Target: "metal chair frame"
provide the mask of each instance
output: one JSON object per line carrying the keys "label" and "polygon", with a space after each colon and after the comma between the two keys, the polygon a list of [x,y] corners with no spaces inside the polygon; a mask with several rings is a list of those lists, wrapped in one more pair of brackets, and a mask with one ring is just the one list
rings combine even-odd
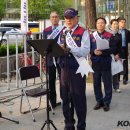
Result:
{"label": "metal chair frame", "polygon": [[[21,67],[19,70],[19,75],[21,83],[21,96],[20,107],[20,111],[22,114],[26,114],[26,113],[30,112],[32,116],[34,122],[36,121],[34,117],[33,112],[39,109],[41,105],[41,100],[42,96],[47,95],[47,89],[45,87],[46,83],[42,81],[42,78],[40,76],[39,70],[37,66],[33,65],[32,65],[25,67]],[[32,108],[29,100],[29,97],[31,97],[35,98],[40,97],[39,102],[39,103],[38,107]],[[26,97],[29,108],[29,110],[27,111],[22,111],[23,101],[23,96],[25,96]],[[34,79],[33,85],[29,86],[28,85],[27,81],[30,79]],[[36,84],[36,81],[35,83],[36,78],[39,78],[40,79],[40,83]],[[53,114],[54,114],[54,112],[51,104],[49,100],[49,102],[50,106]],[[26,81],[26,83],[24,86],[23,81]],[[28,88],[32,87],[31,88],[31,89]],[[27,88],[29,89],[26,89]]]}

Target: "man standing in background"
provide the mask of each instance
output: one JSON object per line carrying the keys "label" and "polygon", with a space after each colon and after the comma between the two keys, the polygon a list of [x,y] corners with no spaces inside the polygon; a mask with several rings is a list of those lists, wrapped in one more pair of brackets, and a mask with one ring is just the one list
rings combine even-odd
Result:
{"label": "man standing in background", "polygon": [[121,34],[122,40],[122,41],[121,56],[120,56],[123,60],[123,84],[126,85],[128,80],[128,44],[130,41],[130,31],[126,29],[126,19],[124,18],[119,17],[118,19],[119,27],[119,33]]}
{"label": "man standing in background", "polygon": [[[106,112],[110,110],[110,105],[112,98],[112,83],[111,66],[111,60],[112,62],[111,54],[114,54],[116,51],[116,43],[114,42],[112,34],[106,31],[105,30],[106,24],[106,20],[102,17],[100,17],[96,19],[96,26],[97,30],[92,34],[91,35],[90,39],[91,47],[91,52],[90,50],[91,55],[92,67],[94,71],[93,76],[93,82],[95,97],[97,103],[94,108],[94,110],[98,110],[102,108],[102,106],[105,112]],[[102,48],[97,46],[101,44],[99,43],[101,43],[107,46],[108,44],[109,46],[103,49],[99,49]],[[103,81],[104,87],[104,93],[106,94],[103,94],[102,86],[101,81]]]}
{"label": "man standing in background", "polygon": [[[59,76],[60,78],[60,69],[58,64],[57,63],[57,58],[53,57],[48,57],[47,64],[49,76],[49,82],[50,98],[49,96],[51,104],[54,109],[56,106],[62,104],[60,103],[56,103],[57,98],[56,91],[56,68],[57,68]],[[59,16],[57,12],[56,11],[52,11],[54,12],[51,12],[50,16],[50,20],[52,25],[44,29],[43,34],[43,38],[46,39],[55,39],[57,42],[60,32],[62,31],[63,27],[59,25]]]}

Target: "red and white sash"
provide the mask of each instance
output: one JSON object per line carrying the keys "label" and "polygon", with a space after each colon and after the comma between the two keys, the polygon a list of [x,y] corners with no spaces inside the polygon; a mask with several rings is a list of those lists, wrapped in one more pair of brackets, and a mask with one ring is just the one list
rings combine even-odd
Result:
{"label": "red and white sash", "polygon": [[[64,27],[64,26],[59,25],[56,29],[52,31],[52,32],[47,39],[55,39],[57,37]],[[53,62],[56,67],[56,62],[54,56],[53,58]]]}
{"label": "red and white sash", "polygon": [[[73,54],[73,55],[78,63],[79,64],[79,68],[77,69],[76,74],[79,73],[81,73],[82,78],[85,74],[87,77],[89,72],[94,72],[91,67],[88,63],[88,60],[84,57],[77,57],[77,56]],[[66,36],[66,43],[67,45],[70,49],[74,48],[78,48],[77,44],[75,42],[72,37],[70,33],[68,32]]]}
{"label": "red and white sash", "polygon": [[56,29],[52,31],[52,32],[47,39],[55,39],[62,30],[64,27],[64,26],[59,25]]}

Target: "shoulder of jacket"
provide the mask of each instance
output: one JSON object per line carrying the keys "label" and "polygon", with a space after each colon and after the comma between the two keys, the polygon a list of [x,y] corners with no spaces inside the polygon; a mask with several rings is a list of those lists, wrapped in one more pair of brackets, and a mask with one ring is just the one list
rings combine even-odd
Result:
{"label": "shoulder of jacket", "polygon": [[83,34],[85,30],[86,29],[80,26],[79,25],[75,31],[75,33],[79,33]]}
{"label": "shoulder of jacket", "polygon": [[108,37],[112,37],[114,35],[111,33],[106,31],[105,30],[104,35]]}
{"label": "shoulder of jacket", "polygon": [[46,28],[45,27],[44,31],[51,31],[52,30],[52,26],[50,26]]}

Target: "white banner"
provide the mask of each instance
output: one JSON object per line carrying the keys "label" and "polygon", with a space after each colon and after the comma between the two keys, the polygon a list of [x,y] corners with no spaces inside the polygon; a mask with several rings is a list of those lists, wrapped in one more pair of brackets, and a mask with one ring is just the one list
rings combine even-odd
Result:
{"label": "white banner", "polygon": [[28,33],[28,0],[21,0],[21,30],[26,33],[27,31]]}

